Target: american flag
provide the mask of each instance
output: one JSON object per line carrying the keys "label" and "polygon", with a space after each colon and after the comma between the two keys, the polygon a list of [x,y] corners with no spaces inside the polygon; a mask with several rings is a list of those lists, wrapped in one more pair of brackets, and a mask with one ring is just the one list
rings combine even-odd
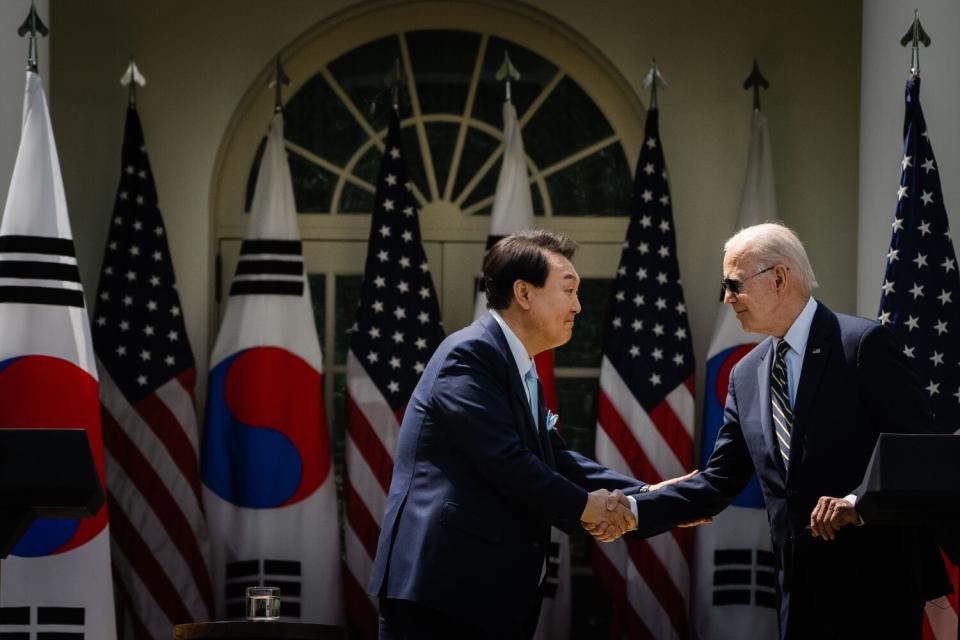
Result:
{"label": "american flag", "polygon": [[[601,365],[596,452],[598,461],[613,469],[652,483],[685,473],[693,462],[694,366],[692,345],[676,252],[676,240],[665,161],[658,129],[658,111],[654,106],[647,114],[644,140],[636,170],[629,225],[612,291],[609,313],[610,320]],[[678,529],[639,543],[618,542],[598,546],[594,567],[614,601],[614,635],[619,638],[687,638],[691,548],[689,530]]]}
{"label": "american flag", "polygon": [[346,507],[346,572],[345,596],[348,618],[365,639],[377,637],[376,602],[366,594],[392,474],[395,448],[406,403],[431,355],[444,336],[438,302],[421,240],[417,209],[402,150],[400,123],[397,113],[392,110],[378,179],[357,320],[353,325],[347,362],[347,421],[345,497]]}
{"label": "american flag", "polygon": [[207,560],[208,537],[203,510],[198,462],[198,431],[194,400],[195,364],[186,331],[162,216],[138,113],[131,104],[127,113],[121,163],[121,175],[102,267],[93,323],[93,339],[101,376],[102,419],[107,458],[107,490],[111,524],[112,565],[118,590],[136,640],[170,638],[175,624],[212,619],[213,595]]}
{"label": "american flag", "polygon": [[[904,346],[904,351],[929,396],[938,430],[952,434],[960,428],[960,281],[956,256],[951,238],[938,169],[919,99],[920,78],[914,75],[907,81],[903,133],[904,141],[896,208],[881,295],[879,321],[893,329]],[[954,590],[949,610],[928,606],[925,622],[925,638],[957,640],[957,569],[951,568]]]}

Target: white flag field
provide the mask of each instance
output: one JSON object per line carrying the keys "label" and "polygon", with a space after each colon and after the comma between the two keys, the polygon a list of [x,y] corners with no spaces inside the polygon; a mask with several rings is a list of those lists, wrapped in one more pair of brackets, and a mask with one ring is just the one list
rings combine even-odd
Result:
{"label": "white flag field", "polygon": [[[778,638],[774,563],[767,517],[758,482],[755,476],[743,493],[708,526],[695,529],[693,585],[691,592],[691,607],[695,632],[699,638],[714,640],[733,640],[748,637],[760,640]],[[730,372],[735,364],[765,337],[744,332],[731,308],[721,302],[718,309],[713,335],[708,352],[700,469],[712,453],[722,423]],[[777,218],[771,147],[766,119],[761,110],[754,110],[748,159],[737,227],[742,228]],[[745,576],[746,580],[727,580],[729,576]]]}
{"label": "white flag field", "polygon": [[[534,215],[524,145],[516,110],[511,101],[503,104],[503,118],[504,154],[495,192],[487,250],[499,239],[514,232],[534,228]],[[552,528],[544,595],[535,637],[538,640],[554,639],[563,640],[570,637],[570,610],[571,594],[569,536],[556,528]],[[536,359],[538,374],[544,389],[544,398],[549,409],[556,411],[556,395],[553,365],[553,350],[538,355]],[[481,286],[477,293],[474,319],[486,312],[486,296]]]}
{"label": "white flag field", "polygon": [[284,144],[282,114],[273,117],[259,171],[249,223],[212,356],[201,461],[204,497],[211,540],[211,567],[218,618],[243,618],[244,587],[257,584],[281,587],[281,620],[340,625],[343,621],[339,532],[330,440],[325,419],[322,356],[314,322],[310,294],[305,273],[290,172]]}
{"label": "white flag field", "polygon": [[[87,312],[79,274],[57,153],[41,78],[35,72],[27,71],[22,136],[0,228],[0,423],[5,428],[85,428],[100,480],[104,484],[104,454],[100,417],[98,381]],[[116,639],[107,509],[105,505],[93,519],[38,519],[2,563],[2,596],[5,613],[0,623],[0,637],[57,637],[72,633],[100,640]]]}

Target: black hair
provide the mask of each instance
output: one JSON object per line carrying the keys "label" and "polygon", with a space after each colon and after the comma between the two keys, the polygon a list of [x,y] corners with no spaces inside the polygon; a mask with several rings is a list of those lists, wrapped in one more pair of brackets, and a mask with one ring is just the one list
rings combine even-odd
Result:
{"label": "black hair", "polygon": [[538,288],[544,286],[549,272],[547,253],[556,253],[568,259],[572,258],[578,246],[576,242],[560,232],[544,230],[528,230],[514,233],[504,237],[494,244],[485,256],[481,281],[486,295],[488,308],[502,310],[509,307],[513,299],[513,285],[518,280],[523,280]]}

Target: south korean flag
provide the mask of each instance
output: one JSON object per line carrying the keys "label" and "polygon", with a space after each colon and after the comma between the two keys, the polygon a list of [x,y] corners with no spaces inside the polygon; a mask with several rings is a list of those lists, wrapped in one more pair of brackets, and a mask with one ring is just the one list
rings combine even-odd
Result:
{"label": "south korean flag", "polygon": [[[100,422],[98,382],[87,315],[54,140],[41,78],[28,70],[21,141],[0,229],[0,428],[85,428],[100,480],[104,485],[104,454]],[[84,519],[38,519],[1,564],[0,637],[62,637],[112,640],[116,637],[106,504],[95,517]]]}

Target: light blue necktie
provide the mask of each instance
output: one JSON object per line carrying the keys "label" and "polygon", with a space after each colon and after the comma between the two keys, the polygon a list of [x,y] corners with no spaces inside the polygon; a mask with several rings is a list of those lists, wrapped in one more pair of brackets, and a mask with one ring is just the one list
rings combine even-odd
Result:
{"label": "light blue necktie", "polygon": [[535,429],[538,429],[539,425],[538,417],[539,409],[538,385],[539,381],[535,364],[531,363],[531,366],[524,378],[527,389]]}

